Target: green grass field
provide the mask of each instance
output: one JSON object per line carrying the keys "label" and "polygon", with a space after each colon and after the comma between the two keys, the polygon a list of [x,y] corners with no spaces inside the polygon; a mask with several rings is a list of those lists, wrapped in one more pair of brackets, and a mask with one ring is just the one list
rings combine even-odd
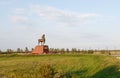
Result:
{"label": "green grass field", "polygon": [[53,69],[60,74],[63,74],[70,75],[70,76],[65,76],[63,77],[66,78],[74,78],[120,78],[120,60],[115,58],[115,57],[104,55],[81,55],[77,54],[53,55],[13,55],[9,54],[7,55],[0,55],[0,78],[41,78],[37,75],[39,75],[39,71],[37,71],[40,65],[48,65],[52,66]]}

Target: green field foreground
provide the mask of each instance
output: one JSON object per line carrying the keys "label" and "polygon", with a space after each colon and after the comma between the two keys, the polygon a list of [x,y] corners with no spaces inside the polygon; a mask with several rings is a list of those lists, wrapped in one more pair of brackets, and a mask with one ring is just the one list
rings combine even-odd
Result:
{"label": "green field foreground", "polygon": [[9,54],[7,55],[0,55],[0,78],[50,78],[48,77],[39,77],[39,74],[40,72],[36,70],[40,68],[38,67],[41,65],[48,65],[52,66],[53,69],[60,74],[65,74],[69,76],[60,77],[63,78],[120,78],[120,60],[115,58],[116,57],[104,55],[89,55],[73,54],[55,55],[17,55]]}

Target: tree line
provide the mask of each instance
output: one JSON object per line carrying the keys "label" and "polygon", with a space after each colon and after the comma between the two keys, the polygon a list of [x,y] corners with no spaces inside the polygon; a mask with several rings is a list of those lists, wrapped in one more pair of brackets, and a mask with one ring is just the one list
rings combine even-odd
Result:
{"label": "tree line", "polygon": [[27,53],[32,52],[33,47],[30,51],[28,48],[29,47],[25,47],[25,49],[17,48],[16,50],[10,49],[8,49],[5,51],[0,50],[1,55],[2,54],[6,54],[17,53]]}
{"label": "tree line", "polygon": [[[70,53],[75,54],[73,53],[86,54],[93,54],[99,52],[97,53],[106,54],[110,54],[111,51],[114,51],[112,50],[98,50],[88,49],[90,50],[83,49],[71,48],[73,49],[65,48],[60,48],[62,49],[56,48],[49,48],[49,53],[54,54],[61,54]],[[28,47],[23,48],[25,49],[17,48],[16,50],[8,49],[5,51],[0,50],[1,55],[2,54],[6,54],[17,53],[33,53],[31,52],[35,49],[32,49],[34,48],[28,49]],[[120,51],[120,50],[114,50],[115,51]]]}

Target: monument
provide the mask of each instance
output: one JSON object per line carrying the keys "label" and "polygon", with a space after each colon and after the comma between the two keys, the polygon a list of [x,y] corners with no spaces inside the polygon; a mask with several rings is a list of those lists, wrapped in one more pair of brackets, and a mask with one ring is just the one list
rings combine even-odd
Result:
{"label": "monument", "polygon": [[45,34],[43,34],[41,39],[38,39],[38,45],[36,46],[35,47],[33,51],[32,50],[32,54],[48,54],[49,53],[49,49],[48,45],[45,45]]}

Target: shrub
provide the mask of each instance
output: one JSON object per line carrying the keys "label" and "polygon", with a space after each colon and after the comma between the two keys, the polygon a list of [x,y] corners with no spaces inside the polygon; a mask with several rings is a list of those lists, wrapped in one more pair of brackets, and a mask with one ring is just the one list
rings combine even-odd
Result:
{"label": "shrub", "polygon": [[43,78],[53,78],[55,73],[55,71],[53,67],[54,66],[48,65],[42,65],[38,66],[36,70],[37,74],[38,77]]}
{"label": "shrub", "polygon": [[54,78],[72,78],[71,73],[67,72],[66,73],[62,72],[57,72],[54,76]]}

